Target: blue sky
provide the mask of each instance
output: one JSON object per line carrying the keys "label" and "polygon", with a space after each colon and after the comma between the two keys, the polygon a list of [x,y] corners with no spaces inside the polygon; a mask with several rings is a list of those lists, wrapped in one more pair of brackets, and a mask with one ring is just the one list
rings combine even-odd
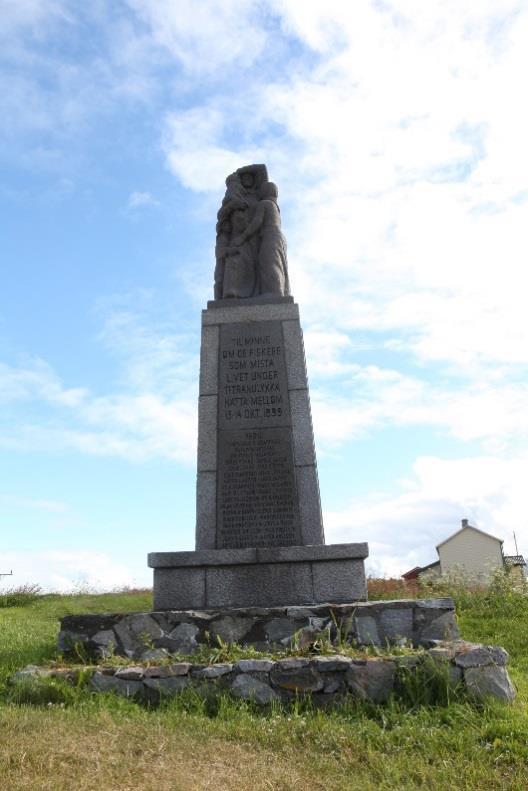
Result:
{"label": "blue sky", "polygon": [[9,584],[33,582],[62,591],[78,584],[100,587],[150,583],[146,552],[193,548],[200,312],[212,292],[215,218],[226,175],[239,165],[264,161],[278,187],[292,283],[304,329],[326,534],[329,542],[369,540],[371,572],[391,575],[435,559],[434,546],[458,527],[461,517],[505,539],[505,549],[513,551],[512,530],[528,554],[527,478],[528,438],[526,225],[528,216],[528,113],[524,98],[528,58],[528,3],[493,0],[343,2],[339,0],[92,0],[0,0],[0,221],[2,233],[0,308],[0,572],[14,568]]}

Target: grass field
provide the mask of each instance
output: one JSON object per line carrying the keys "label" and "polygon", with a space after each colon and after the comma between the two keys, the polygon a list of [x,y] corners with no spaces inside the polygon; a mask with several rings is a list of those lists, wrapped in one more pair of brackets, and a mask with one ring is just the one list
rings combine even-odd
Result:
{"label": "grass field", "polygon": [[[511,653],[509,672],[519,692],[514,705],[493,704],[477,706],[464,702],[432,707],[393,703],[379,707],[353,702],[329,714],[298,707],[293,710],[258,711],[250,705],[222,699],[214,705],[189,695],[150,710],[125,700],[57,687],[56,693],[26,705],[15,703],[7,679],[14,670],[28,664],[46,663],[57,657],[55,645],[59,618],[67,613],[149,610],[151,605],[150,593],[134,592],[98,595],[40,596],[23,605],[4,607],[0,598],[0,789],[100,789],[176,791],[180,789],[427,789],[528,789],[528,596],[503,582],[490,591],[468,591],[460,584],[452,589],[464,638],[503,646]],[[388,583],[371,582],[371,599],[410,595]]]}

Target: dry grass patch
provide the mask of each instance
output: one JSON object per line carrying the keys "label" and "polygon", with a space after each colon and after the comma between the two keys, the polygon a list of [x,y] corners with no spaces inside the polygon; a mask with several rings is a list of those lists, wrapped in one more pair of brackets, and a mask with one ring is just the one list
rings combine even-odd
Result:
{"label": "dry grass patch", "polygon": [[250,708],[228,709],[212,717],[176,709],[146,711],[117,699],[112,708],[88,706],[80,709],[9,707],[0,708],[0,787],[14,791],[25,789],[48,791],[166,791],[214,789],[229,791],[285,791],[289,789],[387,791],[424,788],[468,790],[482,789],[509,789],[523,791],[528,787],[526,727],[522,712],[496,707],[495,713],[483,710],[480,714],[463,705],[436,710],[421,709],[414,714],[404,714],[396,708],[372,709],[370,718],[360,711],[331,715],[252,714]]}
{"label": "dry grass patch", "polygon": [[28,708],[7,708],[0,711],[0,775],[2,788],[11,790],[26,789],[45,791],[110,791],[168,791],[212,789],[325,789],[325,785],[290,758],[265,748],[210,736],[202,740],[184,728],[184,722],[176,727],[152,714],[127,717],[121,713],[119,717],[108,711],[92,712],[81,717],[77,712],[57,709],[43,710]]}

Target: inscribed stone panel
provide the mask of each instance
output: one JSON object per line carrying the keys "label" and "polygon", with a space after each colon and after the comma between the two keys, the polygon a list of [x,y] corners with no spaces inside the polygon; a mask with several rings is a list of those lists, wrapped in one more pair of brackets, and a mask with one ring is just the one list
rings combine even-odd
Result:
{"label": "inscribed stone panel", "polygon": [[286,427],[276,427],[263,429],[224,431],[219,432],[217,508],[217,548],[269,547],[299,545],[301,536],[300,531],[298,498],[294,467],[291,429]]}
{"label": "inscribed stone panel", "polygon": [[291,425],[287,379],[281,321],[261,321],[225,324],[220,327],[218,413],[220,429],[262,428]]}

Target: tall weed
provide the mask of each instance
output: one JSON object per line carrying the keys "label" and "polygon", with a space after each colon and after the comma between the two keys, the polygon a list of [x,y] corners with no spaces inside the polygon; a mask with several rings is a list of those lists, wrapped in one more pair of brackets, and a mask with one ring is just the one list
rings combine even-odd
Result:
{"label": "tall weed", "polygon": [[444,596],[451,596],[455,602],[457,611],[462,612],[470,609],[473,614],[484,611],[493,612],[500,608],[502,613],[516,615],[528,611],[528,587],[525,579],[521,579],[507,569],[499,569],[493,570],[485,582],[480,575],[472,575],[463,569],[458,568],[444,575],[432,577],[420,581],[420,588],[421,594],[433,597]]}
{"label": "tall weed", "polygon": [[26,584],[14,588],[10,588],[0,592],[0,608],[16,607],[29,605],[42,595],[42,590],[38,584]]}

